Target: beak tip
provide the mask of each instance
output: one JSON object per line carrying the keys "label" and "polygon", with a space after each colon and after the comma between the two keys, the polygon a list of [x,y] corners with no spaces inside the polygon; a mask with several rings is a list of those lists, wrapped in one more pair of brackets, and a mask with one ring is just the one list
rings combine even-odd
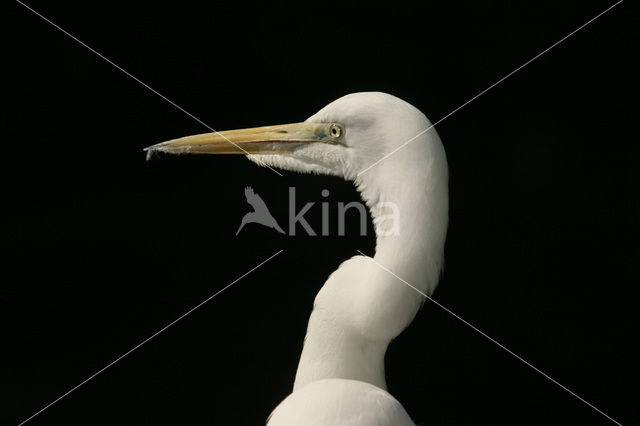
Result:
{"label": "beak tip", "polygon": [[153,146],[149,146],[143,149],[144,152],[146,152],[146,160],[147,162],[150,161],[152,156],[155,151],[154,146],[156,145],[151,145]]}
{"label": "beak tip", "polygon": [[146,152],[146,160],[149,161],[154,153],[159,152],[167,152],[171,153],[172,151],[169,149],[167,149],[166,145],[174,141],[175,140],[171,140],[167,141],[156,144],[143,148],[143,151]]}

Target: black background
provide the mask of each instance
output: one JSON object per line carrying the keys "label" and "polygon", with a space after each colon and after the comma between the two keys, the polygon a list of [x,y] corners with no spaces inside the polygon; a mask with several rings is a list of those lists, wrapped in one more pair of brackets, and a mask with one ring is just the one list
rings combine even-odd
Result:
{"label": "black background", "polygon": [[[353,217],[346,237],[285,236],[254,224],[234,236],[241,218],[249,210],[242,188],[253,185],[282,225],[287,219],[287,187],[296,186],[299,204],[322,201],[320,190],[328,188],[330,205],[359,199],[354,187],[338,179],[283,172],[281,177],[240,157],[160,156],[147,163],[141,148],[174,137],[204,132],[206,128],[15,2],[8,5],[2,34],[5,68],[14,73],[5,92],[2,138],[5,261],[2,297],[5,343],[2,383],[10,395],[1,402],[3,423],[16,425],[280,249],[284,252],[42,413],[28,424],[174,424],[257,425],[290,392],[313,298],[330,272],[358,250],[373,254],[374,236],[360,237]],[[449,158],[451,210],[444,276],[434,298],[623,424],[638,421],[636,361],[630,350],[638,335],[634,327],[638,258],[637,132],[631,106],[637,101],[631,28],[638,23],[625,2],[437,126]],[[413,103],[434,122],[609,6],[613,2],[448,2],[333,5],[322,3],[256,6],[226,2],[28,2],[32,7],[217,130],[301,121],[344,93],[373,90],[388,92]],[[429,302],[408,329],[391,344],[386,359],[388,388],[420,425],[611,424],[606,418]],[[313,228],[321,227],[318,204],[307,217]]]}

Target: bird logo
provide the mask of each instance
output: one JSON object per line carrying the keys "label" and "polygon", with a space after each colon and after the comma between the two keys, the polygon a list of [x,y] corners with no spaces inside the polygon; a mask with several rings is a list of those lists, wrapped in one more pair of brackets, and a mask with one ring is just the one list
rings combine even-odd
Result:
{"label": "bird logo", "polygon": [[271,214],[265,203],[259,195],[255,193],[252,187],[245,187],[245,196],[249,205],[253,206],[253,211],[249,212],[243,217],[240,225],[236,233],[237,236],[244,226],[249,223],[257,223],[274,229],[283,234],[285,233]]}

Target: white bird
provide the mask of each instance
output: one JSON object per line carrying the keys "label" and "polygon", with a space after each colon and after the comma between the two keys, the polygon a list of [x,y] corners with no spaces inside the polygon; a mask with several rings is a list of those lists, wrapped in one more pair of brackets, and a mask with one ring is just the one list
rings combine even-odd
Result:
{"label": "white bird", "polygon": [[[387,426],[415,425],[400,403],[385,390],[384,357],[388,344],[408,326],[424,302],[424,295],[430,295],[437,284],[442,266],[448,218],[448,175],[445,151],[437,134],[424,114],[403,100],[384,93],[367,92],[347,95],[331,103],[302,123],[230,131],[191,136],[154,145],[146,150],[174,153],[245,153],[254,162],[293,171],[339,176],[354,183],[369,208],[377,233],[375,257],[355,256],[344,262],[332,273],[315,298],[292,393],[274,409],[268,421],[268,426]],[[393,223],[389,224],[389,207],[397,214]]]}

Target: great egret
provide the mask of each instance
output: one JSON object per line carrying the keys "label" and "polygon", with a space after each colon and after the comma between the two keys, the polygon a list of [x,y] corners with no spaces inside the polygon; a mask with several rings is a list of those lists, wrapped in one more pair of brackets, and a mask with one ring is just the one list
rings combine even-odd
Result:
{"label": "great egret", "polygon": [[[269,426],[299,426],[334,425],[366,426],[385,425],[402,426],[414,424],[400,403],[387,392],[384,371],[384,357],[388,344],[408,326],[424,301],[424,295],[430,295],[437,284],[442,265],[448,218],[448,175],[445,151],[437,134],[431,126],[424,114],[403,100],[385,93],[367,92],[347,95],[331,103],[302,123],[262,127],[190,136],[150,146],[147,150],[174,153],[214,153],[249,154],[249,159],[260,164],[299,172],[334,175],[354,182],[369,209],[377,230],[375,257],[355,256],[344,262],[332,273],[315,298],[292,393],[273,411],[268,421]],[[390,202],[398,209],[394,232],[390,232],[384,218]],[[403,284],[392,273],[398,274],[415,289]],[[392,152],[417,135],[416,140]]]}

